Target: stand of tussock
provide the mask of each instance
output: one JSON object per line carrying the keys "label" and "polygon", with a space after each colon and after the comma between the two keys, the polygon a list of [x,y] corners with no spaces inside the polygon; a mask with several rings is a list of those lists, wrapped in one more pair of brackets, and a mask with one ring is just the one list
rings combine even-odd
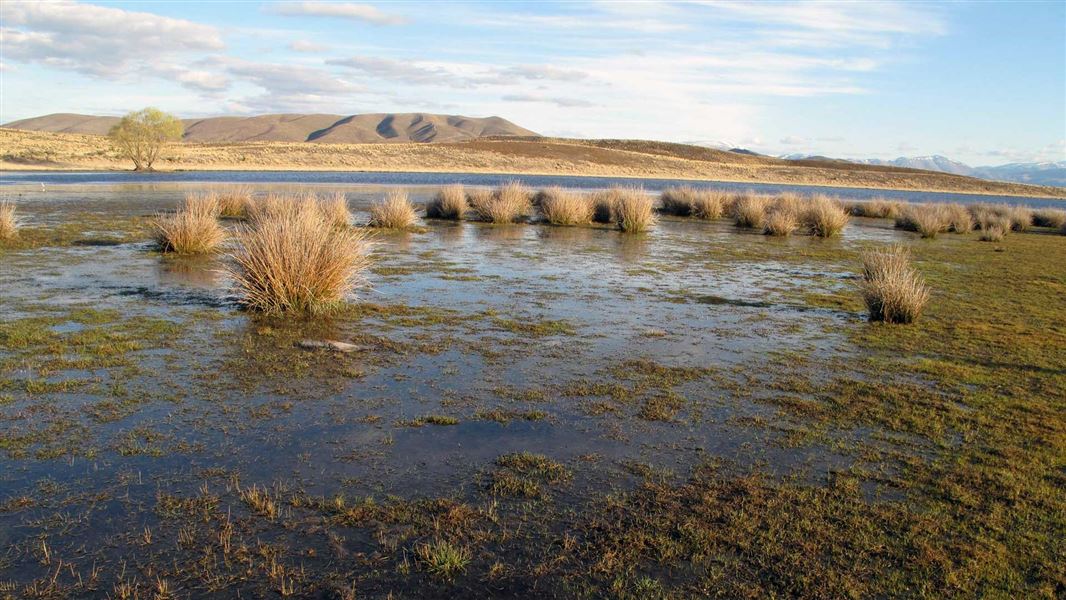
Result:
{"label": "stand of tussock", "polygon": [[453,184],[441,188],[426,206],[425,210],[427,218],[462,220],[469,207],[465,190],[461,184]]}
{"label": "stand of tussock", "polygon": [[482,220],[498,224],[513,223],[528,215],[531,210],[531,195],[528,189],[517,181],[511,181],[495,190],[490,194],[471,194],[470,198],[473,209]]}
{"label": "stand of tussock", "polygon": [[641,189],[633,188],[616,188],[612,210],[615,223],[622,232],[631,233],[640,233],[648,230],[655,223],[654,206],[654,200]]}
{"label": "stand of tussock", "polygon": [[365,284],[364,273],[369,265],[369,246],[365,231],[349,227],[339,228],[314,198],[305,196],[301,198],[287,197],[282,210],[262,211],[250,224],[237,232],[237,248],[231,256],[234,266],[229,269],[244,306],[250,310],[271,314],[292,314],[319,315],[336,308],[350,292]]}
{"label": "stand of tussock", "polygon": [[218,197],[213,194],[191,194],[186,196],[182,204],[174,214],[160,215],[152,222],[157,244],[161,251],[179,254],[200,254],[215,251],[225,240],[225,230],[218,222],[219,206]]}
{"label": "stand of tussock", "polygon": [[924,204],[907,206],[900,216],[896,218],[895,223],[896,228],[919,233],[922,238],[934,239],[939,233],[950,231],[952,225],[950,215],[939,206]]}
{"label": "stand of tussock", "polygon": [[700,190],[694,198],[692,208],[692,216],[700,219],[709,220],[718,219],[724,216],[729,198],[729,193],[718,190]]}
{"label": "stand of tussock", "polygon": [[662,213],[678,216],[691,216],[699,193],[696,189],[688,186],[667,188],[660,194],[660,202]]}
{"label": "stand of tussock", "polygon": [[979,241],[1000,242],[1004,240],[1010,226],[998,223],[996,224],[992,224],[982,227],[979,236]]}
{"label": "stand of tussock", "polygon": [[734,199],[732,210],[732,216],[737,227],[758,229],[763,227],[767,209],[768,201],[765,197],[756,195],[754,192],[745,192]]}
{"label": "stand of tussock", "polygon": [[1035,226],[1042,227],[1047,227],[1055,229],[1062,229],[1066,224],[1066,210],[1047,208],[1034,210],[1032,216],[1032,221]]}
{"label": "stand of tussock", "polygon": [[799,224],[796,212],[792,209],[788,207],[776,208],[770,210],[764,220],[764,234],[769,235],[783,237],[791,235],[795,230],[799,228]]}
{"label": "stand of tussock", "polygon": [[892,323],[911,323],[919,317],[930,296],[929,291],[921,275],[912,268],[908,251],[904,247],[896,245],[884,249],[867,251],[862,254],[863,270],[863,277],[860,288],[865,303],[869,311],[870,320]]}
{"label": "stand of tussock", "polygon": [[883,218],[894,219],[899,216],[905,207],[905,203],[878,198],[874,200],[855,202],[848,205],[848,212],[853,216],[873,218]]}
{"label": "stand of tussock", "polygon": [[14,203],[8,200],[0,200],[0,241],[5,241],[13,239],[17,237],[20,224],[16,214],[16,208]]}
{"label": "stand of tussock", "polygon": [[251,186],[240,185],[222,189],[216,192],[219,204],[219,213],[221,217],[238,218],[246,217],[252,200],[252,196],[253,192]]}
{"label": "stand of tussock", "polygon": [[389,191],[384,199],[370,208],[370,220],[368,224],[372,227],[391,229],[407,229],[414,225],[417,218],[417,211],[410,201],[405,191]]}
{"label": "stand of tussock", "polygon": [[592,222],[595,211],[593,204],[587,196],[578,193],[566,191],[559,187],[550,187],[538,193],[534,203],[538,206],[546,221],[554,225],[586,225]]}
{"label": "stand of tussock", "polygon": [[948,204],[942,204],[938,206],[948,224],[948,230],[955,233],[970,233],[974,228],[974,219],[968,208],[958,203],[950,203]]}
{"label": "stand of tussock", "polygon": [[346,197],[343,192],[336,192],[326,197],[318,199],[319,209],[326,220],[335,228],[348,228],[351,224],[351,214],[348,206]]}
{"label": "stand of tussock", "polygon": [[802,220],[815,236],[829,238],[840,234],[846,226],[849,220],[848,214],[840,203],[834,199],[824,195],[815,195],[809,199],[802,213]]}
{"label": "stand of tussock", "polygon": [[611,188],[611,189],[598,192],[593,194],[590,201],[593,208],[593,221],[600,223],[612,223],[614,220],[614,208],[620,194],[619,188]]}

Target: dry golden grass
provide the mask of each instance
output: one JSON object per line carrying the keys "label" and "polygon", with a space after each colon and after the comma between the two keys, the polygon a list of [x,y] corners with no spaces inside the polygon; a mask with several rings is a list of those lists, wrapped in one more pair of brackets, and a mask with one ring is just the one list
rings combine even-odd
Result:
{"label": "dry golden grass", "polygon": [[762,228],[765,220],[768,203],[767,198],[757,195],[753,192],[747,192],[735,197],[732,209],[732,216],[737,227],[750,228],[758,229]]}
{"label": "dry golden grass", "polygon": [[351,224],[351,214],[349,210],[346,197],[343,192],[335,192],[329,196],[317,200],[319,209],[326,220],[331,223],[334,228],[348,228]]}
{"label": "dry golden grass", "polygon": [[1008,224],[1002,223],[996,223],[988,224],[982,227],[979,236],[979,241],[1000,242],[1004,240],[1009,228]]}
{"label": "dry golden grass", "polygon": [[764,221],[763,234],[782,237],[788,236],[798,229],[800,225],[795,211],[789,208],[785,208],[779,209],[775,208],[769,212]]}
{"label": "dry golden grass", "polygon": [[614,207],[621,193],[619,188],[610,188],[612,189],[597,192],[593,194],[590,200],[593,207],[593,220],[598,223],[612,223],[614,219]]}
{"label": "dry golden grass", "polygon": [[365,283],[363,274],[369,265],[369,244],[362,230],[349,227],[339,228],[324,213],[318,203],[309,197],[295,198],[289,197],[283,210],[262,213],[237,233],[238,246],[232,257],[234,265],[230,270],[243,303],[248,309],[269,314],[297,314],[316,315],[328,312],[343,302],[345,296]]}
{"label": "dry golden grass", "polygon": [[692,215],[697,218],[707,220],[719,219],[723,217],[730,197],[728,193],[720,190],[711,190],[709,189],[700,191],[693,200]]}
{"label": "dry golden grass", "polygon": [[820,194],[810,198],[803,209],[802,220],[810,229],[813,234],[820,237],[832,237],[840,234],[846,226],[849,220],[848,214],[840,203],[834,199]]}
{"label": "dry golden grass", "polygon": [[617,188],[613,208],[613,216],[616,224],[621,231],[629,233],[638,233],[646,231],[655,223],[654,206],[654,199],[639,188]]}
{"label": "dry golden grass", "polygon": [[902,214],[895,221],[895,227],[905,230],[919,233],[922,238],[934,238],[940,233],[949,231],[951,227],[951,220],[949,214],[939,205],[917,204],[906,207]]}
{"label": "dry golden grass", "polygon": [[5,241],[17,238],[20,224],[17,217],[15,204],[11,201],[7,200],[0,200],[0,241]]}
{"label": "dry golden grass", "polygon": [[538,193],[540,211],[548,222],[554,225],[586,225],[591,223],[595,212],[595,208],[589,197],[579,193],[570,192],[557,187],[552,187]]}
{"label": "dry golden grass", "polygon": [[184,201],[175,213],[158,217],[152,222],[157,244],[161,251],[182,254],[199,254],[213,252],[225,241],[226,236],[224,228],[217,221],[219,206],[217,196],[210,194],[205,195],[187,195]]}
{"label": "dry golden grass", "polygon": [[897,245],[883,249],[867,251],[862,254],[863,270],[863,278],[860,287],[864,301],[868,308],[871,320],[892,323],[911,323],[917,319],[928,302],[930,295],[923,278],[910,264],[909,254],[904,247]]}
{"label": "dry golden grass", "polygon": [[465,190],[461,184],[443,186],[426,206],[426,218],[462,220],[469,207]]}
{"label": "dry golden grass", "polygon": [[1066,225],[1066,210],[1047,208],[1043,209],[1038,209],[1033,212],[1032,221],[1035,226],[1059,229]]}
{"label": "dry golden grass", "polygon": [[661,209],[664,213],[677,216],[691,216],[699,193],[697,190],[689,186],[684,186],[680,187],[673,187],[667,188],[661,193],[660,198]]}
{"label": "dry golden grass", "polygon": [[370,208],[370,220],[368,224],[372,227],[391,229],[407,229],[414,225],[417,219],[417,211],[410,201],[406,192],[393,190],[387,193],[384,199]]}
{"label": "dry golden grass", "polygon": [[1004,206],[1000,209],[1005,216],[1010,217],[1011,223],[1011,229],[1014,231],[1023,232],[1028,230],[1033,224],[1033,213],[1032,209],[1022,206]]}
{"label": "dry golden grass", "polygon": [[471,195],[471,203],[474,210],[482,220],[498,224],[513,223],[528,215],[531,210],[531,195],[528,189],[517,181],[511,181],[495,190],[489,195],[479,193]]}
{"label": "dry golden grass", "polygon": [[239,185],[221,189],[216,192],[219,204],[219,214],[224,217],[239,218],[247,216],[248,209],[252,199],[253,189],[249,186]]}
{"label": "dry golden grass", "polygon": [[957,233],[968,233],[974,229],[974,220],[972,215],[968,208],[958,203],[950,203],[946,204],[938,205],[939,210],[943,213],[944,217],[948,224],[948,230]]}

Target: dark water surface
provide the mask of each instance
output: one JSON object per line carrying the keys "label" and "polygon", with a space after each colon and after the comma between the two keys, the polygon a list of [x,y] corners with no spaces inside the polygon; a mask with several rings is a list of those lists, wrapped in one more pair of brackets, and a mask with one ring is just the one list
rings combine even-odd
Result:
{"label": "dark water surface", "polygon": [[613,186],[641,186],[650,192],[658,192],[668,187],[680,185],[740,191],[751,190],[762,193],[798,192],[804,194],[825,193],[843,198],[860,200],[878,198],[912,202],[1006,203],[1036,207],[1063,206],[1062,200],[1016,196],[890,190],[801,185],[606,177],[449,173],[273,171],[190,171],[147,173],[106,171],[74,172],[14,171],[0,174],[0,186],[26,186],[82,184],[173,183],[333,184],[408,186],[436,186],[454,183],[481,186],[495,186],[515,179],[533,187],[558,186],[577,189],[601,189]]}

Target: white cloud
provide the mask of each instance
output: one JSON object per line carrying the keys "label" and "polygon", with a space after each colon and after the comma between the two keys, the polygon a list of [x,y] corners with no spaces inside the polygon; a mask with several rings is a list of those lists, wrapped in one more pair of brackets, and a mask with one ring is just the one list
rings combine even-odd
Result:
{"label": "white cloud", "polygon": [[502,96],[502,100],[509,102],[540,103],[547,103],[566,108],[585,108],[597,106],[596,104],[587,100],[563,97],[547,97],[528,94],[510,94]]}
{"label": "white cloud", "polygon": [[324,44],[320,44],[304,40],[295,40],[288,45],[289,49],[296,52],[309,53],[321,53],[329,50],[330,46]]}
{"label": "white cloud", "polygon": [[377,25],[401,25],[409,22],[406,17],[386,13],[371,5],[365,4],[310,1],[302,2],[284,2],[276,4],[271,7],[273,12],[288,16],[305,16],[339,18],[360,21]]}

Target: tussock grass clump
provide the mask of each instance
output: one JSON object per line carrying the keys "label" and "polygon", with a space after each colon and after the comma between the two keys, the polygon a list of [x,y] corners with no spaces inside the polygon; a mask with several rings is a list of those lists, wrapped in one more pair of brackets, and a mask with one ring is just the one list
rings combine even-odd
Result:
{"label": "tussock grass clump", "polygon": [[157,217],[152,223],[158,247],[161,251],[187,255],[213,252],[225,241],[226,235],[225,230],[218,222],[219,204],[217,195],[212,194],[189,194],[175,213]]}
{"label": "tussock grass clump", "polygon": [[969,209],[962,205],[957,203],[952,203],[948,204],[943,204],[938,206],[948,224],[948,231],[956,233],[968,233],[974,229],[974,219]]}
{"label": "tussock grass clump", "polygon": [[1026,232],[1033,224],[1033,212],[1031,208],[1020,206],[1004,206],[1002,209],[1004,215],[1010,219],[1011,223],[1011,230],[1019,232]]}
{"label": "tussock grass clump", "polygon": [[929,291],[921,275],[911,266],[909,252],[902,246],[896,245],[884,249],[867,251],[862,254],[863,270],[863,278],[860,287],[864,301],[870,313],[870,320],[892,323],[911,323],[918,318],[929,299]]}
{"label": "tussock grass clump", "polygon": [[941,207],[932,205],[923,204],[919,205],[908,206],[895,222],[895,227],[905,230],[919,233],[922,238],[934,238],[940,233],[947,232],[951,227],[950,217]]}
{"label": "tussock grass clump", "polygon": [[652,197],[648,196],[643,190],[635,188],[618,188],[613,208],[613,215],[615,223],[622,232],[631,233],[638,233],[646,231],[655,223],[654,204]]}
{"label": "tussock grass clump", "polygon": [[410,201],[405,191],[389,191],[384,199],[370,208],[370,220],[368,224],[372,227],[391,229],[406,229],[411,227],[417,219],[417,211]]}
{"label": "tussock grass clump", "polygon": [[271,314],[297,314],[316,315],[326,313],[339,305],[347,294],[365,283],[363,275],[369,265],[369,245],[363,231],[349,227],[337,228],[312,198],[289,198],[279,205],[283,209],[262,213],[237,234],[238,247],[232,256],[234,266],[229,269],[244,304],[248,309]]}
{"label": "tussock grass clump", "polygon": [[692,216],[699,192],[694,188],[687,186],[675,187],[666,188],[660,195],[661,209],[664,213],[677,216]]}
{"label": "tussock grass clump", "polygon": [[790,209],[775,209],[769,212],[764,221],[764,234],[769,235],[783,237],[790,235],[799,228],[799,223],[796,212]]}
{"label": "tussock grass clump", "polygon": [[8,200],[0,200],[0,241],[5,241],[17,238],[20,225],[16,212],[15,203]]}
{"label": "tussock grass clump", "polygon": [[333,227],[340,228],[348,228],[351,224],[351,214],[349,210],[346,197],[343,192],[336,192],[331,195],[317,200],[322,215]]}
{"label": "tussock grass clump", "polygon": [[1002,223],[996,223],[982,227],[979,236],[979,241],[997,242],[1001,242],[1005,239],[1009,226]]}
{"label": "tussock grass clump", "polygon": [[725,214],[729,196],[727,193],[719,190],[702,190],[693,198],[692,216],[700,219],[709,220],[719,219]]}
{"label": "tussock grass clump", "polygon": [[558,187],[552,187],[538,193],[540,210],[548,222],[554,225],[586,225],[592,222],[595,210],[593,204],[587,196],[580,194],[566,191]]}
{"label": "tussock grass clump", "polygon": [[238,218],[242,218],[246,216],[252,199],[252,189],[250,186],[240,185],[229,188],[223,189],[217,192],[217,196],[219,204],[219,215],[223,217]]}
{"label": "tussock grass clump", "polygon": [[441,188],[426,206],[426,218],[462,220],[469,206],[464,188],[461,184],[453,184]]}
{"label": "tussock grass clump", "polygon": [[471,201],[474,210],[482,220],[498,224],[513,223],[528,215],[531,210],[531,195],[528,189],[517,181],[511,181],[493,191],[490,195],[482,194],[471,195]]}
{"label": "tussock grass clump", "polygon": [[805,225],[809,227],[814,235],[827,238],[839,235],[846,226],[849,220],[848,214],[839,202],[827,196],[821,195],[815,195],[808,202],[803,211],[802,219]]}
{"label": "tussock grass clump", "polygon": [[450,579],[465,570],[471,559],[469,551],[440,539],[417,546],[416,553],[420,561],[429,572],[443,579]]}
{"label": "tussock grass clump", "polygon": [[895,219],[902,213],[905,207],[905,203],[878,198],[873,200],[856,202],[852,203],[848,206],[848,212],[853,216],[873,218],[880,218]]}
{"label": "tussock grass clump", "polygon": [[593,207],[593,220],[598,223],[612,223],[614,219],[614,208],[620,194],[617,188],[613,188],[608,190],[597,192],[593,194],[590,201]]}
{"label": "tussock grass clump", "polygon": [[732,213],[736,227],[751,228],[762,228],[765,220],[768,201],[765,197],[756,195],[752,191],[741,195],[735,198],[732,209]]}
{"label": "tussock grass clump", "polygon": [[1066,210],[1048,208],[1035,210],[1032,215],[1032,219],[1033,225],[1040,227],[1045,227],[1057,229],[1062,229],[1066,224]]}

